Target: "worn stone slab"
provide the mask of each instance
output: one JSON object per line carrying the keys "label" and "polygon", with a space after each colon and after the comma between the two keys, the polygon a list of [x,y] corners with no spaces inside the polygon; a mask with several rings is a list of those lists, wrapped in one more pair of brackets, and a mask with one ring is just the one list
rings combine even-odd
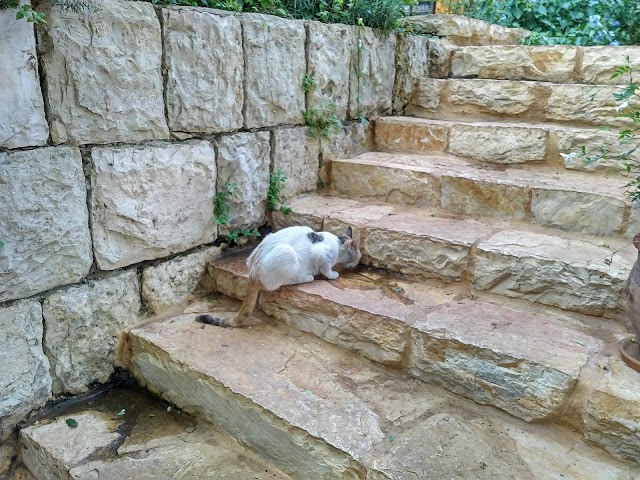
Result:
{"label": "worn stone slab", "polygon": [[180,304],[195,291],[206,270],[206,265],[222,252],[220,247],[207,247],[196,252],[183,256],[178,257],[156,265],[144,268],[142,272],[141,295],[147,309],[156,314],[169,307]]}
{"label": "worn stone slab", "polygon": [[23,21],[16,21],[14,9],[10,8],[0,11],[0,77],[0,148],[14,148],[45,145],[50,134],[44,111],[44,103],[40,86],[33,24]]}
{"label": "worn stone slab", "polygon": [[306,74],[314,81],[315,85],[306,95],[308,109],[322,109],[328,104],[335,104],[335,112],[339,119],[346,119],[349,103],[349,80],[351,60],[355,48],[356,36],[356,30],[351,26],[340,24],[326,24],[310,20],[307,24],[308,37]]}
{"label": "worn stone slab", "polygon": [[620,114],[616,109],[618,104],[613,95],[622,91],[621,87],[566,84],[568,85],[552,85],[545,109],[545,115],[548,120],[564,121],[574,123],[583,123],[595,126],[612,125],[629,125],[633,123],[616,117]]}
{"label": "worn stone slab", "polygon": [[164,113],[162,67],[162,45],[160,23],[152,5],[142,2],[133,3],[121,0],[111,0],[97,12],[80,15],[72,11],[66,11],[57,6],[43,6],[48,23],[38,28],[40,57],[46,82],[52,139],[54,143],[87,144],[100,144],[121,142],[133,143],[151,139],[167,139],[169,135]]}
{"label": "worn stone slab", "polygon": [[512,297],[523,298],[540,303],[597,316],[610,316],[619,306],[623,287],[633,262],[624,256],[608,266],[605,261],[612,255],[609,248],[599,247],[581,240],[574,240],[537,233],[505,230],[478,244],[473,281],[474,288]]}
{"label": "worn stone slab", "polygon": [[[414,98],[417,94],[421,79],[428,75],[429,39],[423,36],[409,35],[398,35],[396,55],[396,76],[393,91],[393,108],[394,112],[402,112],[405,108]],[[430,92],[433,97],[436,92]]]}
{"label": "worn stone slab", "polygon": [[366,124],[359,122],[344,123],[342,131],[332,135],[330,139],[321,139],[321,152],[323,162],[341,158],[349,158],[373,149],[371,121]]}
{"label": "worn stone slab", "polygon": [[380,117],[375,122],[375,135],[376,149],[389,152],[403,152],[420,153],[443,152],[447,150],[450,125],[431,121],[404,117]]}
{"label": "worn stone slab", "polygon": [[578,47],[568,46],[469,46],[457,48],[453,53],[450,72],[452,77],[463,78],[475,77],[482,78],[512,80],[527,80],[566,83],[575,83],[576,77],[575,69]]}
{"label": "worn stone slab", "polygon": [[218,174],[217,187],[219,192],[224,185],[234,182],[239,188],[235,189],[228,199],[228,203],[231,207],[230,217],[228,225],[220,226],[220,232],[223,236],[235,228],[254,228],[260,226],[265,222],[266,208],[270,172],[270,132],[245,132],[221,137],[216,141]]}
{"label": "worn stone slab", "polygon": [[523,115],[535,107],[539,101],[538,97],[541,89],[538,85],[527,82],[520,82],[477,79],[470,80],[462,79],[449,79],[447,83],[446,101],[453,106],[476,106],[479,113],[493,113],[507,115]]}
{"label": "worn stone slab", "polygon": [[430,38],[428,42],[429,50],[428,70],[429,74],[428,76],[434,78],[446,78],[449,76],[451,69],[451,61],[456,47],[450,42],[446,40]]}
{"label": "worn stone slab", "polygon": [[498,125],[460,124],[452,124],[450,134],[448,152],[455,155],[472,158],[482,161],[501,164],[515,164],[536,161],[544,161],[547,144],[547,130],[543,128],[522,127]]}
{"label": "worn stone slab", "polygon": [[616,457],[634,462],[640,463],[640,392],[638,388],[638,373],[631,369],[618,359],[611,358],[604,366],[604,379],[592,395],[588,398],[584,416],[585,428],[585,438],[590,442],[604,449]]}
{"label": "worn stone slab", "polygon": [[43,350],[42,340],[43,336],[43,327],[42,308],[39,302],[26,300],[0,308],[0,370],[2,374],[0,378],[0,441],[8,438],[17,424],[26,418],[31,411],[43,406],[51,395],[52,382],[49,370],[49,361]]}
{"label": "worn stone slab", "polygon": [[244,96],[243,86],[244,74],[241,17],[233,15],[222,15],[213,10],[175,9],[162,9],[163,21],[163,35],[167,73],[166,94],[169,125],[172,131],[198,133],[216,133],[240,129],[243,125],[242,111]]}
{"label": "worn stone slab", "polygon": [[86,392],[90,384],[96,382],[105,383],[114,371],[115,352],[120,332],[126,327],[134,324],[140,319],[139,315],[141,308],[138,277],[136,270],[130,270],[115,275],[58,291],[47,297],[43,305],[43,314],[47,327],[44,339],[44,346],[50,360],[54,394],[69,393],[78,394]]}
{"label": "worn stone slab", "polygon": [[623,84],[627,83],[629,79],[629,75],[621,76],[611,80],[611,76],[617,68],[622,66],[627,65],[627,56],[630,60],[630,65],[635,72],[640,66],[640,47],[636,46],[623,46],[617,47],[603,46],[601,47],[587,47],[583,48],[583,57],[579,74],[582,81],[594,84]]}
{"label": "worn stone slab", "polygon": [[259,14],[243,14],[242,18],[243,30],[243,43],[245,63],[245,91],[244,124],[245,128],[256,128],[286,124],[303,124],[302,112],[305,108],[305,96],[301,85],[306,71],[305,48],[306,35],[303,22]]}
{"label": "worn stone slab", "polygon": [[95,256],[100,269],[111,270],[143,261],[162,257],[212,242],[216,239],[216,225],[214,219],[213,204],[216,180],[216,156],[212,145],[206,141],[193,141],[179,144],[164,144],[130,147],[114,147],[94,148],[92,152],[93,168],[91,174],[91,208]]}
{"label": "worn stone slab", "polygon": [[39,149],[0,154],[0,240],[5,244],[0,249],[0,302],[27,297],[55,287],[79,281],[88,273],[92,263],[91,241],[86,200],[86,185],[80,152],[77,148],[61,147],[48,147]]}
{"label": "worn stone slab", "polygon": [[392,109],[392,99],[395,76],[396,34],[392,33],[377,31],[367,27],[357,28],[357,44],[352,56],[350,79],[349,117],[357,119],[362,115],[368,118],[374,114],[389,114]]}
{"label": "worn stone slab", "polygon": [[280,169],[288,176],[281,194],[288,198],[301,193],[317,190],[318,184],[319,158],[320,152],[320,141],[312,137],[306,127],[279,129],[273,131],[273,171]]}

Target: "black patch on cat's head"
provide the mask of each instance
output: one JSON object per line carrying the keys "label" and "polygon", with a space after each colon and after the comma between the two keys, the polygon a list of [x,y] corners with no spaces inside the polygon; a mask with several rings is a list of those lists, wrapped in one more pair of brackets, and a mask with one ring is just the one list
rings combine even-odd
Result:
{"label": "black patch on cat's head", "polygon": [[344,244],[349,238],[350,237],[344,236],[338,236],[338,238],[340,242],[340,244]]}
{"label": "black patch on cat's head", "polygon": [[308,236],[309,239],[313,244],[322,242],[324,239],[325,238],[321,235],[315,232],[309,232],[307,236]]}

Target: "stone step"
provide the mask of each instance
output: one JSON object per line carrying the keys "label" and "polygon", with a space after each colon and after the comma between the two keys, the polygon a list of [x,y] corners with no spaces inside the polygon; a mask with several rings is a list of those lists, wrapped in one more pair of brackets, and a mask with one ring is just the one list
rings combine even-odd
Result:
{"label": "stone step", "polygon": [[448,212],[473,218],[494,218],[504,220],[519,220],[546,227],[594,235],[620,235],[630,238],[635,234],[637,212],[625,198],[620,177],[600,177],[548,167],[499,169],[490,167],[480,168],[475,163],[451,156],[417,155],[393,153],[369,152],[350,159],[332,161],[329,188],[339,195],[348,197],[373,198],[392,203],[439,208]]}
{"label": "stone step", "polygon": [[[264,480],[291,480],[289,476],[257,457],[226,434],[206,421],[186,415],[134,388],[129,387],[115,389],[74,407],[62,415],[44,420],[21,430],[20,437],[22,461],[37,480],[121,480],[204,479],[229,480],[249,479]],[[74,427],[68,425],[67,420],[76,422]]]}
{"label": "stone step", "polygon": [[[493,409],[474,404],[431,383],[424,383],[405,373],[390,370],[284,324],[264,321],[243,329],[225,329],[197,324],[192,313],[160,323],[150,324],[130,332],[131,371],[141,383],[183,409],[220,424],[228,432],[297,479],[361,479],[450,478],[454,464],[457,478],[516,478],[520,479],[565,478],[631,479],[640,474],[638,465],[615,460],[600,450],[587,446],[579,436],[555,425],[528,424]],[[331,283],[320,281],[265,296],[262,305],[281,319],[323,332],[336,343],[350,344],[354,349],[369,352],[393,333],[386,325],[397,323],[407,344],[413,343],[415,352],[404,350],[416,369],[430,379],[438,376],[451,387],[464,384],[463,393],[475,392],[483,399],[502,396],[518,411],[531,411],[538,418],[559,403],[579,374],[580,369],[597,348],[593,339],[555,329],[536,317],[493,317],[494,326],[468,317],[470,328],[461,324],[471,305],[455,304],[441,307],[444,314],[409,319],[417,307],[386,296],[382,291],[354,288],[343,278]],[[189,312],[228,312],[231,308],[220,298],[218,306],[204,305]],[[241,289],[242,278],[225,269],[231,277],[219,280],[232,289]],[[527,321],[535,322],[526,334],[527,341],[520,345],[518,330]],[[522,359],[544,343],[543,354]],[[472,348],[473,332],[480,334]],[[527,353],[514,353],[523,347]],[[491,312],[482,309],[481,317]]]}
{"label": "stone step", "polygon": [[[540,123],[488,121],[455,121],[409,117],[379,117],[375,123],[375,146],[378,151],[389,152],[436,154],[449,154],[486,163],[501,165],[546,164],[552,166],[563,166],[568,170],[595,171],[599,170],[624,172],[625,161],[619,160],[587,162],[575,156],[583,146],[595,154],[600,146],[606,147],[612,155],[630,151],[629,145],[620,145],[617,133],[593,128],[582,128]],[[640,161],[640,150],[631,154],[631,160]],[[628,180],[621,176],[620,186],[626,184]]]}
{"label": "stone step", "polygon": [[605,245],[602,238],[531,228],[519,222],[493,222],[447,217],[436,211],[403,205],[396,205],[367,200],[358,200],[316,195],[303,195],[291,201],[294,214],[288,216],[276,215],[275,220],[278,228],[293,225],[308,225],[317,230],[342,232],[346,226],[354,226],[361,240],[362,264],[421,278],[435,278],[449,282],[467,281],[476,292],[488,292],[513,298],[522,298],[529,301],[595,316],[613,317],[624,306],[623,289],[637,255],[635,248],[624,240],[608,239]]}
{"label": "stone step", "polygon": [[438,55],[431,55],[430,76],[444,78],[479,78],[503,80],[522,80],[561,83],[615,84],[626,84],[629,78],[622,76],[612,79],[611,77],[617,67],[626,65],[628,56],[634,69],[640,68],[640,46],[612,47],[540,46],[506,46],[502,45],[488,46],[468,46],[448,48],[445,43],[436,48]]}
{"label": "stone step", "polygon": [[444,79],[424,78],[419,82],[417,91],[412,102],[406,109],[407,114],[420,117],[447,120],[468,121],[469,119],[491,121],[499,120],[533,122],[548,122],[593,128],[602,126],[627,127],[634,125],[631,120],[621,117],[613,94],[622,92],[623,86],[597,86],[582,84],[561,84],[541,82],[475,79]]}

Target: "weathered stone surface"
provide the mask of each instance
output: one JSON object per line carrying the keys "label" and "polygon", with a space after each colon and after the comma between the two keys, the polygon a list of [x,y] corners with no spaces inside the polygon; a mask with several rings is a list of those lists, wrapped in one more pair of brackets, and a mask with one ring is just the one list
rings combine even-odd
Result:
{"label": "weathered stone surface", "polygon": [[349,78],[352,52],[354,52],[356,37],[356,32],[353,27],[340,24],[328,24],[312,21],[307,24],[308,34],[307,57],[307,75],[313,79],[315,85],[307,94],[307,105],[309,109],[321,109],[328,104],[335,104],[335,114],[341,119],[345,119],[347,115],[349,96]]}
{"label": "weathered stone surface", "polygon": [[438,110],[442,97],[447,94],[445,88],[448,82],[446,79],[430,78],[422,78],[419,81],[414,95],[411,104],[407,106],[406,113],[419,115],[419,113],[425,111],[428,113],[432,113]]}
{"label": "weathered stone surface", "polygon": [[229,196],[228,203],[231,207],[229,225],[219,227],[222,235],[236,228],[253,228],[262,225],[265,220],[266,205],[269,182],[270,148],[270,132],[258,132],[254,133],[244,132],[219,138],[217,142],[218,161],[218,192],[225,184],[234,183],[240,187]]}
{"label": "weathered stone surface", "polygon": [[88,273],[92,263],[91,241],[88,224],[88,215],[86,201],[86,186],[79,149],[66,147],[52,147],[6,154],[0,152],[0,240],[5,243],[0,249],[0,302],[29,296],[48,289],[78,281]]}
{"label": "weathered stone surface", "polygon": [[45,117],[44,106],[39,80],[33,24],[22,21],[16,21],[14,8],[0,10],[0,81],[0,148],[14,148],[30,146],[40,146],[46,144],[49,133],[48,125]]}
{"label": "weathered stone surface", "polygon": [[635,234],[640,233],[640,202],[634,201],[632,204],[630,211],[630,215],[625,234],[625,237],[631,240]]}
{"label": "weathered stone surface", "polygon": [[489,291],[507,296],[524,298],[544,304],[598,316],[609,315],[618,307],[623,287],[632,265],[623,258],[608,266],[605,261],[611,256],[610,250],[579,240],[569,240],[558,237],[528,232],[503,231],[478,244],[473,283],[476,289]]}
{"label": "weathered stone surface", "polygon": [[216,237],[216,225],[214,221],[213,203],[216,181],[216,157],[212,145],[206,141],[194,141],[180,144],[163,144],[150,146],[93,148],[92,155],[94,167],[91,174],[91,202],[94,249],[98,265],[101,269],[110,270],[147,260],[165,256],[214,241]]}
{"label": "weathered stone surface", "polygon": [[620,233],[622,228],[624,213],[626,206],[624,201],[618,198],[582,192],[555,190],[549,190],[542,188],[533,188],[531,208],[533,221],[542,225],[597,235],[614,235]]}
{"label": "weathered stone surface", "polygon": [[378,118],[375,123],[375,135],[376,149],[383,151],[394,152],[429,153],[436,151],[444,152],[447,148],[450,126],[446,123],[403,117]]}
{"label": "weathered stone surface", "polygon": [[[393,92],[393,110],[396,112],[402,112],[409,103],[413,101],[418,94],[418,90],[420,82],[424,77],[428,75],[429,39],[423,36],[409,35],[399,35],[398,38],[396,60],[396,74]],[[431,92],[432,97],[436,92]]]}
{"label": "weathered stone surface", "polygon": [[243,40],[245,64],[245,101],[244,120],[246,128],[256,128],[286,124],[303,124],[302,112],[305,108],[305,96],[301,85],[306,72],[305,45],[306,35],[304,25],[301,21],[284,19],[268,15],[256,14],[244,14],[242,18],[243,26]]}
{"label": "weathered stone surface", "polygon": [[352,60],[350,78],[349,118],[358,118],[361,114],[368,118],[375,113],[382,114],[389,114],[392,109],[392,97],[395,78],[396,33],[385,33],[365,27],[357,29],[357,46],[352,55]]}
{"label": "weathered stone surface", "polygon": [[16,424],[25,419],[31,411],[44,405],[51,395],[52,382],[49,372],[49,360],[44,354],[42,342],[43,330],[42,309],[40,303],[33,301],[21,301],[6,307],[0,307],[0,370],[2,374],[0,378],[0,441],[6,439],[11,433]]}
{"label": "weathered stone surface", "polygon": [[560,408],[575,387],[581,369],[598,346],[595,339],[576,331],[560,327],[537,316],[509,310],[498,306],[477,302],[453,303],[429,313],[412,331],[413,345],[412,373],[425,381],[435,381],[450,390],[479,402],[494,405],[519,418],[529,421],[548,417]]}
{"label": "weathered stone surface", "polygon": [[575,81],[575,70],[577,47],[549,46],[530,47],[526,46],[490,46],[472,47],[462,47],[454,51],[451,61],[451,76],[456,77],[474,77],[496,79],[519,80],[535,80],[549,82],[570,82]]}
{"label": "weathered stone surface", "polygon": [[525,163],[531,161],[544,161],[547,139],[547,130],[543,128],[537,128],[497,125],[453,124],[451,128],[448,151],[453,154],[493,163],[508,164]]}
{"label": "weathered stone surface", "polygon": [[640,48],[636,46],[612,47],[604,46],[602,47],[593,47],[583,48],[584,55],[581,66],[580,73],[581,80],[588,83],[597,84],[624,84],[629,80],[629,76],[625,75],[610,79],[616,68],[627,65],[627,56],[630,60],[630,65],[636,72],[640,65]]}
{"label": "weathered stone surface", "polygon": [[147,308],[153,313],[157,313],[164,309],[180,303],[196,290],[199,282],[205,273],[207,263],[213,260],[221,251],[221,247],[209,247],[197,252],[170,260],[144,269],[142,275],[142,285],[141,294]]}
{"label": "weathered stone surface", "polygon": [[429,77],[436,78],[444,78],[448,77],[451,70],[451,62],[455,48],[451,43],[445,40],[435,39],[429,39],[428,43],[429,55],[428,67]]}
{"label": "weathered stone surface", "polygon": [[614,87],[568,84],[564,85],[552,85],[545,110],[546,119],[557,120],[575,123],[582,122],[596,126],[609,125],[622,125],[627,123],[616,116],[620,114],[615,109],[617,105],[613,94],[621,91],[621,87]]}
{"label": "weathered stone surface", "polygon": [[77,394],[85,392],[90,384],[94,382],[105,383],[114,370],[114,356],[120,330],[138,321],[141,306],[137,273],[134,269],[122,273],[58,291],[46,298],[43,305],[43,314],[47,327],[44,340],[44,346],[51,363],[54,393],[70,393]]}
{"label": "weathered stone surface", "polygon": [[311,137],[306,127],[273,130],[273,164],[274,170],[281,169],[288,176],[281,194],[288,198],[297,194],[317,190],[318,178],[320,144],[319,140]]}
{"label": "weathered stone surface", "polygon": [[236,130],[243,126],[242,108],[244,95],[243,88],[244,65],[240,17],[233,15],[223,15],[213,11],[182,8],[178,9],[163,9],[163,32],[167,70],[167,82],[166,87],[167,109],[170,128],[175,131],[212,133]]}
{"label": "weathered stone surface", "polygon": [[55,143],[85,144],[90,143],[138,142],[143,140],[168,138],[169,134],[164,114],[163,87],[161,72],[162,46],[160,24],[152,5],[142,2],[133,3],[120,0],[111,0],[102,6],[100,12],[79,15],[56,6],[44,9],[48,23],[37,30],[40,35],[39,49],[46,79],[52,138]]}
{"label": "weathered stone surface", "polygon": [[476,106],[478,113],[486,113],[502,115],[512,115],[517,116],[525,114],[535,107],[538,101],[539,89],[538,85],[527,82],[475,79],[470,80],[464,79],[449,79],[447,83],[446,101],[452,106],[464,106],[467,114],[476,112],[468,110],[470,106]]}
{"label": "weathered stone surface", "polygon": [[348,124],[344,124],[341,132],[332,135],[330,139],[321,139],[321,146],[323,161],[344,158],[350,158],[372,149],[371,131],[368,127],[371,123],[366,126],[359,122],[355,122]]}
{"label": "weathered stone surface", "polygon": [[619,360],[612,358],[607,362],[603,382],[588,399],[584,418],[586,439],[604,449],[616,457],[640,463],[640,393],[638,389],[638,373],[632,370]]}

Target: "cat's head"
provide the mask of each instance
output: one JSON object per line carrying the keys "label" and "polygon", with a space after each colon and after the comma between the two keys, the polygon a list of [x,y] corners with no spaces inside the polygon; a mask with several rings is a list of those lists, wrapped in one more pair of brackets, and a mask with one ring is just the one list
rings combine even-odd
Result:
{"label": "cat's head", "polygon": [[353,268],[357,266],[361,257],[361,253],[359,249],[359,239],[352,238],[352,227],[347,227],[343,236],[338,236],[340,243],[340,247],[337,262],[347,268]]}

